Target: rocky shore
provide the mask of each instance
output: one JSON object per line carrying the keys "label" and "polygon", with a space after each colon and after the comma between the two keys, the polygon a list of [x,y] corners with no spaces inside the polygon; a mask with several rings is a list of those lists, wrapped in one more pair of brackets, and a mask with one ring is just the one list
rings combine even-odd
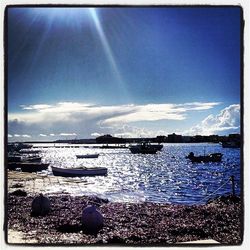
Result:
{"label": "rocky shore", "polygon": [[[13,243],[10,236],[14,234],[12,232],[21,233],[20,242],[16,241],[14,243],[57,245],[105,245],[109,244],[122,246],[131,245],[143,246],[152,245],[156,246],[160,245],[177,244],[183,242],[205,239],[212,239],[217,241],[221,244],[239,245],[242,241],[242,211],[240,198],[231,196],[223,197],[213,200],[204,205],[187,206],[185,205],[174,205],[150,203],[112,203],[97,197],[75,197],[65,194],[60,194],[47,196],[51,202],[51,211],[45,216],[34,216],[31,212],[31,203],[34,198],[33,194],[28,194],[20,189],[16,189],[16,191],[8,194],[7,201],[7,242]],[[88,204],[95,204],[104,217],[104,227],[95,235],[91,234],[87,234],[81,224],[81,218],[82,210]]]}

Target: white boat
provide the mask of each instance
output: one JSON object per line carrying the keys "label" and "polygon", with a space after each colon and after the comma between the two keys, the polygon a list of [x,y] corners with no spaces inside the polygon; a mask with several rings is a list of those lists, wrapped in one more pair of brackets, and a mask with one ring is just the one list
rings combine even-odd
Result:
{"label": "white boat", "polygon": [[21,149],[19,152],[19,153],[24,154],[37,154],[41,152],[41,150],[36,150],[32,149],[34,150],[30,149]]}
{"label": "white boat", "polygon": [[86,168],[60,168],[51,166],[52,170],[52,171],[55,176],[71,177],[84,176],[89,176],[106,175],[107,173],[107,168],[102,167]]}
{"label": "white boat", "polygon": [[99,154],[86,154],[84,155],[76,155],[77,158],[98,158]]}

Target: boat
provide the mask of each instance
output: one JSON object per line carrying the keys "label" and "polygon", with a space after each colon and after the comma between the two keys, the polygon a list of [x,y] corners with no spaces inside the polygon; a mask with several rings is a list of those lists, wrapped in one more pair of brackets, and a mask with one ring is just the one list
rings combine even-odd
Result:
{"label": "boat", "polygon": [[51,166],[52,170],[52,171],[55,176],[70,177],[88,176],[95,176],[106,175],[107,173],[107,168],[101,167],[87,168],[83,167],[79,168],[60,168]]}
{"label": "boat", "polygon": [[26,156],[19,154],[8,154],[8,162],[20,162],[18,163],[23,162],[41,162],[42,157],[38,156]]}
{"label": "boat", "polygon": [[188,156],[186,158],[190,159],[193,162],[191,163],[210,162],[220,162],[222,159],[223,154],[219,153],[213,153],[208,155],[204,155],[194,156],[194,153],[192,152],[190,152]]}
{"label": "boat", "polygon": [[42,163],[36,162],[9,162],[8,165],[8,169],[10,170],[14,170],[19,168],[20,169],[24,172],[35,172],[45,170],[48,168],[49,164]]}
{"label": "boat", "polygon": [[163,148],[163,145],[161,144],[150,144],[154,147],[159,151]]}
{"label": "boat", "polygon": [[33,147],[33,145],[19,142],[20,143],[8,143],[8,144],[7,148],[8,152],[17,152],[21,150],[22,149],[29,149]]}
{"label": "boat", "polygon": [[240,142],[238,141],[230,141],[228,142],[221,142],[222,147],[225,148],[240,148]]}
{"label": "boat", "polygon": [[158,150],[159,151],[162,147],[158,147],[158,145],[154,145],[147,142],[141,142],[143,143],[139,143],[135,145],[130,145],[129,148],[131,152],[131,153],[136,154],[140,153],[143,154],[156,154]]}
{"label": "boat", "polygon": [[41,150],[37,150],[27,149],[22,149],[18,151],[20,152],[18,153],[25,154],[37,154],[41,152]]}
{"label": "boat", "polygon": [[106,144],[108,145],[103,145],[98,148],[107,149],[125,149],[128,147],[125,145],[110,145]]}
{"label": "boat", "polygon": [[98,158],[99,154],[86,154],[84,155],[77,155],[75,156],[79,159],[84,158]]}

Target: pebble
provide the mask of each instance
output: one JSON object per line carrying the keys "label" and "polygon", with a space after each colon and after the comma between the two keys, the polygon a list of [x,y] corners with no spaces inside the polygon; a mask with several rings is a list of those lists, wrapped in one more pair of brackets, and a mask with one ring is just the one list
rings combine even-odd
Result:
{"label": "pebble", "polygon": [[242,216],[241,202],[239,197],[224,196],[209,202],[205,205],[198,205],[192,206],[146,203],[138,203],[134,204],[122,203],[114,203],[98,200],[100,203],[98,209],[103,216],[104,224],[103,228],[95,235],[86,234],[82,228],[81,218],[83,209],[94,200],[90,197],[73,197],[63,194],[57,195],[49,196],[51,207],[50,213],[42,217],[31,217],[30,212],[32,200],[35,198],[31,196],[21,196],[9,195],[7,202],[8,228],[20,231],[36,238],[39,244],[78,244],[97,245],[116,244],[125,246],[128,245],[166,245],[181,242],[205,239],[213,239],[223,244],[240,244],[242,241]]}

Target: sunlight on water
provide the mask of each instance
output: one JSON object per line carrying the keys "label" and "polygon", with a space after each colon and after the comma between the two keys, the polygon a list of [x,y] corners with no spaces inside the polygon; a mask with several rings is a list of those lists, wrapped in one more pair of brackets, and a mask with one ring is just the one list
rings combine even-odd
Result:
{"label": "sunlight on water", "polygon": [[[74,195],[96,195],[113,201],[140,202],[145,201],[167,203],[183,203],[191,204],[200,203],[204,197],[210,195],[229,179],[231,175],[235,175],[236,187],[236,192],[240,194],[240,150],[223,148],[218,144],[165,144],[162,150],[155,155],[130,154],[129,149],[102,149],[95,147],[91,148],[87,148],[82,145],[73,145],[63,148],[55,147],[41,148],[44,162],[48,163],[52,166],[67,168],[83,166],[88,167],[105,167],[109,170],[107,176],[64,178],[70,185],[61,186],[58,191],[53,187],[48,187],[48,192],[58,192],[63,190]],[[193,164],[185,157],[191,150],[195,155],[204,154],[204,146],[207,153],[221,152],[223,156],[221,163],[199,163]],[[76,154],[92,154],[99,153],[99,158],[89,159],[77,159]],[[218,191],[215,195],[220,195],[232,192],[230,182]],[[48,175],[53,175],[49,167]],[[33,145],[38,147],[40,145]],[[79,190],[79,183],[81,184]]]}

